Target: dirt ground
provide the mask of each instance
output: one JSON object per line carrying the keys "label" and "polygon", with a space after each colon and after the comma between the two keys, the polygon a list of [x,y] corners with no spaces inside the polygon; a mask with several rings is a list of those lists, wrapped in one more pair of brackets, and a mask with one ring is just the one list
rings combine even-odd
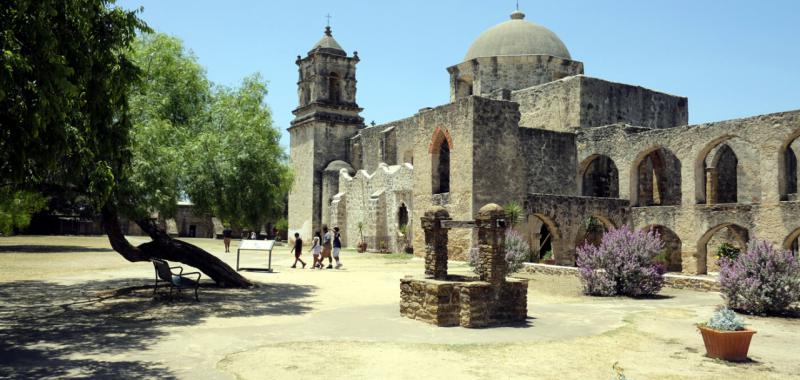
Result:
{"label": "dirt ground", "polygon": [[[611,367],[617,362],[629,379],[775,379],[800,378],[800,320],[748,317],[749,326],[757,330],[751,346],[749,363],[733,364],[705,358],[702,340],[693,324],[707,319],[721,299],[719,294],[667,289],[656,299],[596,298],[583,296],[576,278],[530,275],[527,325],[476,329],[435,327],[399,316],[399,279],[408,274],[421,274],[424,262],[401,254],[384,255],[343,252],[344,267],[339,270],[290,269],[292,260],[286,247],[277,247],[273,256],[274,273],[242,272],[260,285],[253,290],[222,290],[209,286],[201,288],[199,303],[187,295],[173,302],[152,292],[153,268],[149,263],[128,263],[112,250],[103,237],[0,237],[0,378],[23,379],[72,377],[76,378],[297,379],[312,378],[341,379],[609,379],[614,373]],[[187,239],[235,265],[236,253],[223,254],[222,242],[209,239]],[[242,253],[242,266],[266,266],[264,254]],[[451,273],[468,273],[464,263],[450,262]]]}

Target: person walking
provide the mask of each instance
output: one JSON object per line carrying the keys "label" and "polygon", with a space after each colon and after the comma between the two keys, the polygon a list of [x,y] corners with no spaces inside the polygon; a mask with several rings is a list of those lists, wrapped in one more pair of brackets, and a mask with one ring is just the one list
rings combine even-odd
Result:
{"label": "person walking", "polygon": [[333,234],[329,231],[327,226],[323,226],[322,251],[322,256],[320,261],[321,265],[324,265],[324,259],[327,258],[328,260],[328,264],[327,269],[333,269],[331,256],[332,246]]}
{"label": "person walking", "polygon": [[299,261],[302,265],[301,269],[305,269],[306,264],[300,257],[302,252],[302,248],[303,242],[301,238],[299,233],[295,233],[295,242],[293,250],[295,256],[295,260],[291,268],[296,268],[296,265]]}
{"label": "person walking", "polygon": [[337,263],[335,268],[337,269],[341,268],[342,264],[340,260],[340,253],[342,245],[341,244],[341,239],[338,225],[333,228],[334,231],[333,236],[333,257]]}
{"label": "person walking", "polygon": [[318,231],[312,240],[312,246],[310,250],[312,254],[313,258],[313,263],[311,269],[322,268],[322,261],[320,255],[322,249],[320,243],[320,235]]}
{"label": "person walking", "polygon": [[223,231],[223,236],[225,251],[225,253],[229,253],[230,244],[232,235],[232,231],[230,227],[228,225]]}

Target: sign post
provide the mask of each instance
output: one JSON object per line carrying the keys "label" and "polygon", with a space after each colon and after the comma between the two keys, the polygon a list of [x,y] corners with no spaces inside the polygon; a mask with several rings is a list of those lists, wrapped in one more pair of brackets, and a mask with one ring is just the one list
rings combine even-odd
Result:
{"label": "sign post", "polygon": [[[272,272],[271,261],[272,252],[275,242],[274,240],[242,240],[237,251],[236,271],[244,270],[248,270]],[[268,255],[267,260],[268,265],[266,269],[260,268],[240,268],[240,252],[244,250],[267,251]]]}

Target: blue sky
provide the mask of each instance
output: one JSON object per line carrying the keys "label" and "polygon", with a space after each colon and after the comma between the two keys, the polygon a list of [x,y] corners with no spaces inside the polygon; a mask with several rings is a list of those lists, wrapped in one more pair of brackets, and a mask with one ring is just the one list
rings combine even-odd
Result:
{"label": "blue sky", "polygon": [[[276,126],[283,131],[282,145],[288,146],[288,126],[297,103],[296,86],[297,76],[296,55],[304,55],[322,35],[328,12],[335,37],[348,53],[359,51],[357,100],[367,121],[382,123],[412,115],[420,108],[448,103],[450,82],[445,68],[460,62],[473,40],[484,30],[507,19],[514,8],[514,1],[463,0],[427,1],[296,1],[124,0],[117,3],[126,8],[145,7],[141,17],[155,30],[179,37],[194,52],[213,82],[232,86],[251,73],[260,72],[270,83],[266,102],[271,106]],[[584,62],[586,75],[641,86],[689,98],[691,124],[797,109],[800,105],[800,1],[624,0],[575,0],[568,2],[521,0],[519,8],[527,14],[526,19],[550,28],[564,41],[574,59]]]}

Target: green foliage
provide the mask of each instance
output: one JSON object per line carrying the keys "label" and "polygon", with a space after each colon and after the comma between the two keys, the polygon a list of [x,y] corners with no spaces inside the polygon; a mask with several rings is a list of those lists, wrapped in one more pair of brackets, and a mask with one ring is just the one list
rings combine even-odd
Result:
{"label": "green foliage", "polygon": [[219,86],[213,90],[208,122],[203,125],[203,129],[187,142],[185,154],[186,161],[184,166],[186,193],[198,208],[239,225],[257,227],[282,214],[285,196],[291,183],[291,176],[286,155],[279,144],[280,133],[272,125],[271,110],[262,102],[267,93],[267,85],[258,74],[244,78],[242,85],[237,90]]}
{"label": "green foliage", "polygon": [[0,123],[3,127],[0,133],[0,176],[3,185],[18,190],[29,189],[45,184],[81,189],[96,206],[105,203],[130,156],[127,149],[130,124],[127,111],[129,89],[138,78],[138,69],[126,56],[127,48],[135,39],[136,31],[148,28],[133,12],[111,6],[114,2],[106,0],[6,0],[0,8],[0,107]]}
{"label": "green foliage", "polygon": [[407,231],[408,227],[407,224],[400,224],[398,228],[399,232],[404,235],[407,235]]}
{"label": "green foliage", "polygon": [[508,228],[512,228],[516,226],[520,222],[522,218],[523,210],[520,204],[513,201],[508,203],[503,206],[508,223]]}
{"label": "green foliage", "polygon": [[280,231],[288,231],[288,222],[286,218],[280,218],[275,224],[275,228]]}
{"label": "green foliage", "polygon": [[726,258],[731,260],[735,260],[741,252],[741,250],[729,243],[723,242],[717,249],[716,254],[718,259]]}
{"label": "green foliage", "polygon": [[47,204],[46,198],[37,193],[25,191],[16,191],[12,192],[6,191],[0,191],[0,233],[6,235],[10,235],[15,228],[24,228],[28,226],[30,222],[32,214],[44,208]]}
{"label": "green foliage", "polygon": [[541,257],[541,261],[552,260],[553,258],[553,252],[552,250],[549,250]]}

